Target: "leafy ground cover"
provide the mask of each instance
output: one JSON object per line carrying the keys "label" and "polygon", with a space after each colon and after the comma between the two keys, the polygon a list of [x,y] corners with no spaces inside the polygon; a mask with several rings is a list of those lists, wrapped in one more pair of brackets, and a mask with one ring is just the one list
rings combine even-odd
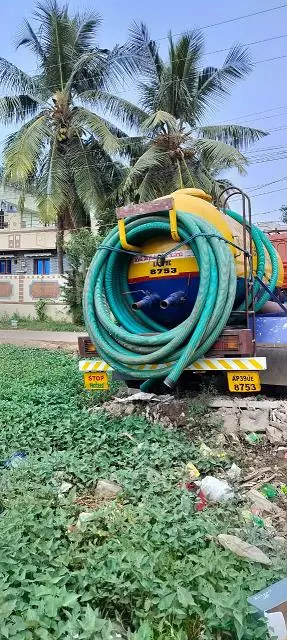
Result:
{"label": "leafy ground cover", "polygon": [[[210,507],[202,512],[196,512],[193,496],[178,486],[184,464],[191,460],[203,471],[208,469],[191,440],[179,431],[165,430],[133,415],[122,420],[109,418],[99,406],[91,410],[92,399],[83,392],[75,358],[61,353],[4,346],[0,350],[0,458],[2,462],[16,450],[27,453],[27,460],[16,469],[1,467],[0,498],[2,512],[0,518],[0,637],[18,640],[83,639],[116,640],[131,637],[135,640],[221,640],[229,639],[248,640],[267,637],[264,623],[258,626],[246,602],[247,596],[286,575],[286,561],[274,555],[272,544],[263,530],[245,529],[245,539],[259,543],[273,560],[272,569],[243,561],[217,545],[213,537],[219,533],[234,533],[240,526],[240,506],[235,503],[228,507]],[[69,532],[83,508],[75,504],[75,497],[93,493],[93,487],[99,478],[113,479],[122,485],[123,491],[115,501],[102,504],[94,513],[93,520],[77,531]],[[74,486],[67,495],[59,495],[59,482],[69,481]]]}

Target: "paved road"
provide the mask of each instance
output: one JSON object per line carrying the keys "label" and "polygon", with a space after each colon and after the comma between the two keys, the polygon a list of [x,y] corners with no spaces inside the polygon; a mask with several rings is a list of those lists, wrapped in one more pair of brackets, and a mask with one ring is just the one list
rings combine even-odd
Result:
{"label": "paved road", "polygon": [[0,344],[10,344],[57,348],[69,348],[73,350],[77,348],[77,340],[80,335],[86,335],[85,333],[69,332],[43,331],[39,331],[16,329],[8,330],[0,330]]}

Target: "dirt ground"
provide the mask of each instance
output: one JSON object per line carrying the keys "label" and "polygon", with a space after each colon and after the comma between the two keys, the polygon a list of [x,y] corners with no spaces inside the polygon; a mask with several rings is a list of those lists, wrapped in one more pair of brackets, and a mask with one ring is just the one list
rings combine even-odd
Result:
{"label": "dirt ground", "polygon": [[24,346],[54,349],[61,349],[75,352],[77,350],[78,342],[78,337],[86,334],[81,334],[74,332],[41,331],[18,329],[6,329],[4,330],[0,330],[0,344],[13,344],[19,346]]}

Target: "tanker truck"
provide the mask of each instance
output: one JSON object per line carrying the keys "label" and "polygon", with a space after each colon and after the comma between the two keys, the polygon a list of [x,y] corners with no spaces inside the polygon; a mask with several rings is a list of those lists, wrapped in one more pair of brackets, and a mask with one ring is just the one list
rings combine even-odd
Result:
{"label": "tanker truck", "polygon": [[[169,195],[146,203],[128,205],[117,209],[117,224],[100,245],[87,273],[83,297],[84,316],[88,337],[79,339],[79,348],[82,359],[79,364],[87,389],[107,389],[110,374],[146,391],[161,383],[168,390],[173,388],[183,376],[208,373],[225,375],[230,392],[258,392],[263,384],[287,385],[287,310],[280,298],[284,275],[281,257],[265,234],[252,223],[250,198],[239,189],[224,190],[215,204],[210,195],[199,189],[180,189]],[[234,195],[241,198],[241,215],[232,209],[230,202]]]}

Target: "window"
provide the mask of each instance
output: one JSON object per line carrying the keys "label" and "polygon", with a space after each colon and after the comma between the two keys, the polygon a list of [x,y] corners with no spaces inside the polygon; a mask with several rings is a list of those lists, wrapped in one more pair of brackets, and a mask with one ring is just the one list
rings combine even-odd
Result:
{"label": "window", "polygon": [[36,258],[38,259],[34,259],[34,274],[39,275],[50,275],[50,258]]}
{"label": "window", "polygon": [[0,274],[11,274],[11,259],[0,259]]}

